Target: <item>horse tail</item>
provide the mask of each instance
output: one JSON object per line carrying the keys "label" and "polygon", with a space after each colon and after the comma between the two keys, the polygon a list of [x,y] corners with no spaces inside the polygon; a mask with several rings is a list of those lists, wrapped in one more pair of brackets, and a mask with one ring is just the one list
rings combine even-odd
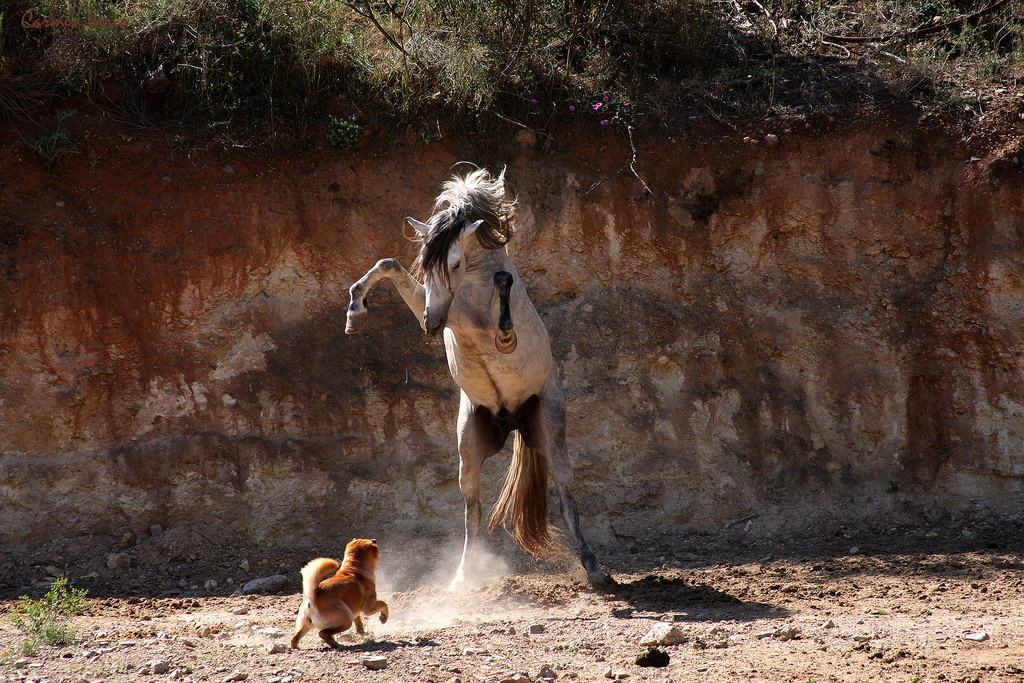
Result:
{"label": "horse tail", "polygon": [[529,553],[546,557],[553,555],[554,547],[552,533],[553,529],[548,520],[548,480],[547,463],[542,453],[527,446],[517,429],[515,434],[512,458],[503,488],[492,510],[488,526],[490,533],[499,522],[509,532],[516,544]]}

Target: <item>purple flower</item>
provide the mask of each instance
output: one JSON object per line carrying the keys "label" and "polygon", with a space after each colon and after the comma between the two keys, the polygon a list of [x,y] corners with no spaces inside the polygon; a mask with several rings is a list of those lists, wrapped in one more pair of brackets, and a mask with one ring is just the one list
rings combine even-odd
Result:
{"label": "purple flower", "polygon": [[531,103],[533,104],[537,104],[538,102],[539,101],[535,99],[531,99]]}
{"label": "purple flower", "polygon": [[609,121],[607,120],[603,120],[599,123],[601,123],[601,125],[608,125],[609,123]]}
{"label": "purple flower", "polygon": [[571,112],[575,112],[575,106],[571,105],[569,107],[569,111]]}
{"label": "purple flower", "polygon": [[600,109],[603,105],[603,103],[601,102],[597,102],[591,107],[595,110],[596,110]]}
{"label": "purple flower", "polygon": [[608,102],[609,98],[607,94],[605,94],[603,98],[603,102]]}

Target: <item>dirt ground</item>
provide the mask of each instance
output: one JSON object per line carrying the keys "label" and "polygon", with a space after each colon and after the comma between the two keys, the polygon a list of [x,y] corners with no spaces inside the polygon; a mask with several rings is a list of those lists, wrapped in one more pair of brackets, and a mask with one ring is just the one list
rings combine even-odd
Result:
{"label": "dirt ground", "polygon": [[[451,594],[441,580],[450,562],[430,575],[428,568],[439,560],[426,549],[443,547],[429,541],[381,541],[380,597],[390,603],[391,618],[384,626],[371,617],[368,637],[343,638],[341,649],[331,650],[309,633],[297,651],[285,649],[298,604],[298,569],[311,555],[233,542],[207,527],[177,527],[138,537],[130,533],[59,540],[42,547],[0,553],[2,608],[7,609],[19,595],[41,596],[55,573],[67,575],[72,586],[89,590],[88,613],[75,619],[79,640],[72,646],[43,648],[37,656],[23,657],[18,649],[25,636],[5,618],[0,625],[0,681],[107,682],[168,679],[186,681],[419,681],[445,683],[557,680],[706,681],[1024,681],[1024,577],[1022,519],[961,521],[911,528],[846,529],[825,537],[770,543],[737,543],[699,537],[605,551],[600,558],[617,583],[595,591],[571,565],[529,563],[506,545],[497,550],[519,564],[508,570],[495,556],[485,562],[476,586]],[[667,666],[639,666],[637,659],[648,652],[644,636],[663,621],[680,643],[658,647],[668,655]],[[289,579],[274,595],[243,594],[248,581],[280,572]],[[364,659],[383,656],[387,668],[371,671]],[[400,553],[397,545],[416,546],[418,561]]]}

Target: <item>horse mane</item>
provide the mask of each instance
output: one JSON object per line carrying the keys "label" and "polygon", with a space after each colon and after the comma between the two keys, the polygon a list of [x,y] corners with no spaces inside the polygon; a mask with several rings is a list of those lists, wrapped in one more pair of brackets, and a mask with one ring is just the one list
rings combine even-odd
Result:
{"label": "horse mane", "polygon": [[504,170],[495,178],[485,169],[477,169],[462,177],[455,175],[442,185],[442,191],[435,200],[432,217],[426,223],[431,227],[425,236],[413,238],[420,243],[420,251],[414,266],[414,272],[420,276],[429,272],[440,271],[446,280],[449,276],[447,262],[448,252],[465,226],[479,220],[484,220],[474,233],[482,247],[491,250],[501,248],[510,241],[514,233],[513,221],[515,200],[506,199]]}

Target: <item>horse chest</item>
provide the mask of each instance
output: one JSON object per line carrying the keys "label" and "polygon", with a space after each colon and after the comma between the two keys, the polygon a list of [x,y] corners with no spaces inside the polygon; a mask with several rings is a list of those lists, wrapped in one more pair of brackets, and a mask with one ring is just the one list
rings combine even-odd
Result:
{"label": "horse chest", "polygon": [[531,344],[521,345],[513,354],[500,354],[495,350],[493,337],[485,334],[456,334],[450,329],[445,329],[445,343],[449,369],[454,380],[476,405],[483,405],[497,415],[502,409],[513,411],[533,395],[539,393],[547,381],[553,364],[549,348],[534,348]]}

